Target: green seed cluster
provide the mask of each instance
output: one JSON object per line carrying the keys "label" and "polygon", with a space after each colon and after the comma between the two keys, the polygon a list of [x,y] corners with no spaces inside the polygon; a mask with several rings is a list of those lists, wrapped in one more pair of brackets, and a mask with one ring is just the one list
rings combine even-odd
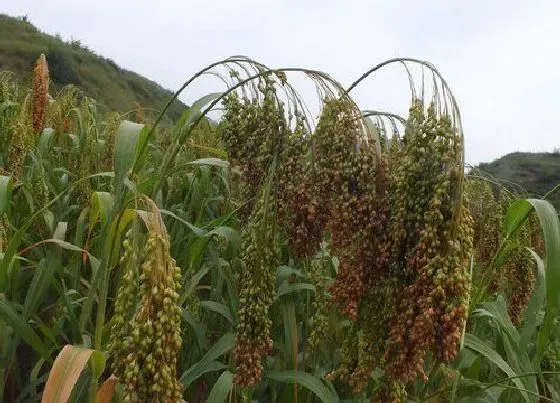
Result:
{"label": "green seed cluster", "polygon": [[327,380],[332,380],[339,379],[348,384],[350,383],[350,378],[354,368],[356,368],[359,358],[359,330],[358,325],[354,322],[352,322],[346,333],[340,349],[340,363],[338,367],[326,375]]}
{"label": "green seed cluster", "polygon": [[35,144],[35,139],[33,133],[33,127],[31,123],[31,118],[30,111],[31,107],[30,102],[30,96],[28,95],[23,103],[18,117],[14,125],[8,156],[8,166],[10,171],[15,178],[20,178],[24,160]]}
{"label": "green seed cluster", "polygon": [[308,343],[312,352],[317,351],[320,346],[327,340],[329,331],[328,315],[327,294],[326,296],[327,289],[325,277],[328,272],[328,260],[323,258],[312,260],[309,273],[310,279],[315,288],[315,298],[312,303],[315,313],[313,316],[312,328],[308,339]]}
{"label": "green seed cluster", "polygon": [[119,114],[115,112],[110,114],[107,119],[106,125],[104,129],[104,151],[100,163],[102,171],[113,171],[113,162],[114,146],[117,132],[121,122],[121,119]]}
{"label": "green seed cluster", "polygon": [[406,401],[407,394],[406,390],[406,386],[403,382],[399,381],[392,380],[383,383],[372,398],[370,402],[389,403],[401,403]]}
{"label": "green seed cluster", "polygon": [[123,273],[116,296],[114,315],[111,322],[111,327],[109,347],[110,355],[112,358],[112,364],[111,368],[114,374],[120,377],[126,371],[125,359],[131,351],[132,345],[129,335],[132,331],[131,324],[136,307],[138,296],[138,265],[140,261],[138,254],[132,246],[131,239],[132,231],[129,230],[123,243],[124,252],[120,259],[120,266]]}
{"label": "green seed cluster", "polygon": [[54,129],[57,139],[62,138],[64,134],[69,134],[75,128],[72,118],[72,110],[78,106],[78,93],[76,88],[72,86],[65,86],[60,92],[57,97],[55,102],[48,108],[47,119],[47,126]]}
{"label": "green seed cluster", "polygon": [[50,197],[49,186],[48,188],[45,169],[42,165],[34,166],[34,170],[32,180],[32,186],[30,190],[34,196],[34,201],[39,208],[45,205],[49,201]]}
{"label": "green seed cluster", "polygon": [[487,181],[475,178],[469,178],[465,184],[465,192],[468,196],[469,202],[469,210],[474,222],[473,249],[474,247],[473,258],[477,263],[488,264],[498,250],[502,237],[503,210],[494,194],[490,185]]}
{"label": "green seed cluster", "polygon": [[371,285],[362,299],[357,324],[360,328],[362,333],[359,342],[359,359],[356,366],[350,375],[349,384],[356,394],[364,391],[368,385],[371,372],[376,368],[382,368],[386,365],[384,355],[386,348],[386,343],[389,331],[387,323],[395,307],[398,303],[400,296],[396,295],[395,290],[399,289],[393,278],[383,276],[379,274],[375,274],[371,280]]}
{"label": "green seed cluster", "polygon": [[275,90],[272,84],[266,84],[263,88],[263,98],[262,103],[257,99],[246,99],[240,100],[237,94],[233,93],[224,100],[225,115],[218,129],[218,134],[228,153],[229,159],[234,165],[239,166],[243,174],[244,186],[242,190],[242,198],[247,201],[243,209],[244,216],[248,217],[253,210],[254,202],[258,197],[261,185],[275,155],[281,155],[285,139],[289,131],[286,124],[282,104],[277,100]]}
{"label": "green seed cluster", "polygon": [[[149,233],[145,248],[146,258],[143,263],[136,283],[133,265],[127,265],[116,306],[111,342],[111,350],[115,352],[118,362],[114,364],[115,373],[121,380],[124,386],[124,402],[179,402],[182,398],[182,387],[176,377],[177,357],[176,352],[181,349],[181,309],[178,303],[181,280],[181,270],[170,256],[168,235],[159,233]],[[125,245],[125,260],[133,259],[133,253],[129,246]],[[132,308],[134,316],[127,322],[126,316]],[[137,306],[132,306],[134,300],[138,299]],[[138,293],[136,298],[134,293],[137,289]]]}
{"label": "green seed cluster", "polygon": [[3,213],[0,217],[0,252],[3,252],[9,242],[8,233],[9,235],[10,223],[8,217],[6,213]]}
{"label": "green seed cluster", "polygon": [[277,255],[275,217],[272,213],[274,200],[265,191],[263,196],[258,201],[255,212],[243,234],[243,242],[242,269],[240,285],[237,333],[234,354],[237,365],[235,376],[235,382],[242,388],[255,386],[262,379],[263,367],[262,361],[272,348],[271,328],[272,322],[269,316],[269,311],[274,299],[274,292],[275,270],[277,266]]}

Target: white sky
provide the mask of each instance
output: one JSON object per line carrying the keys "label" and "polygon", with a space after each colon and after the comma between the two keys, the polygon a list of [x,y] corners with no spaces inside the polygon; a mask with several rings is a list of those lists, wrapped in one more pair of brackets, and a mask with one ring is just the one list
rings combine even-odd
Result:
{"label": "white sky", "polygon": [[[58,33],[65,39],[76,38],[98,53],[171,89],[175,89],[192,74],[214,61],[236,54],[246,55],[273,67],[306,67],[326,71],[346,86],[366,70],[381,61],[397,56],[415,57],[432,62],[446,78],[459,103],[466,139],[466,160],[472,164],[491,160],[513,151],[551,151],[560,145],[560,131],[554,117],[560,109],[557,95],[560,91],[560,0],[360,0],[241,1],[225,0],[160,1],[124,0],[1,0],[0,12],[15,16],[25,15],[41,30],[51,34]],[[390,110],[404,115],[408,105],[407,83],[405,74],[380,74],[353,95],[363,109]],[[190,102],[216,87],[204,81],[182,99]]]}

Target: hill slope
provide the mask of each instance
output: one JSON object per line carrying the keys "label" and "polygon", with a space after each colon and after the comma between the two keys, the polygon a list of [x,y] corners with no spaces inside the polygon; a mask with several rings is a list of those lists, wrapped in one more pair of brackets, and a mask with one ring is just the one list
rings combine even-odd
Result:
{"label": "hill slope", "polygon": [[[504,181],[519,185],[526,191],[535,196],[542,197],[556,186],[560,184],[560,153],[530,153],[516,152],[504,156],[490,163],[479,164],[478,169]],[[552,194],[549,199],[554,203],[557,209],[560,209],[560,190]],[[520,189],[514,185],[509,185],[518,192]]]}
{"label": "hill slope", "polygon": [[[161,109],[172,93],[156,83],[130,71],[121,68],[112,60],[101,57],[84,47],[77,41],[66,43],[59,38],[42,33],[30,23],[21,19],[0,14],[0,71],[7,70],[14,72],[22,79],[29,79],[34,62],[42,52],[47,56],[51,78],[57,88],[67,84],[75,84],[87,94],[109,109],[124,112],[132,110],[137,102],[144,108]],[[183,103],[176,101],[167,112],[167,117],[173,120],[177,119],[186,107]]]}

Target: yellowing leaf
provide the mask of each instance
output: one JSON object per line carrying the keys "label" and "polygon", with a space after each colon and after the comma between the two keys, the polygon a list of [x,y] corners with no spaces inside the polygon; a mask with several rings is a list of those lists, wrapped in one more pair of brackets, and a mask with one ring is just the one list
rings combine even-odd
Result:
{"label": "yellowing leaf", "polygon": [[42,400],[43,403],[65,403],[67,402],[76,383],[80,375],[87,363],[94,350],[88,349],[70,345],[66,345],[58,355],[52,367],[43,393]]}
{"label": "yellowing leaf", "polygon": [[96,403],[110,403],[115,393],[116,385],[118,381],[118,377],[111,375],[101,386],[98,390],[96,397]]}

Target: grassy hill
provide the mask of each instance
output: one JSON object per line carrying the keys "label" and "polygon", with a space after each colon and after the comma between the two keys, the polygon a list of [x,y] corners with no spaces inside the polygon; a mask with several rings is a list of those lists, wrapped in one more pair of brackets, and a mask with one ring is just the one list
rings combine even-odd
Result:
{"label": "grassy hill", "polygon": [[[66,84],[76,84],[89,96],[93,97],[101,104],[112,110],[125,112],[135,108],[136,103],[145,108],[161,109],[172,93],[156,83],[130,71],[121,68],[111,60],[97,55],[76,41],[68,43],[56,37],[42,33],[30,23],[22,19],[0,14],[0,71],[5,70],[13,71],[23,80],[29,79],[34,62],[41,53],[46,54],[51,78],[55,86],[59,88]],[[177,119],[186,106],[177,100],[167,112],[167,117],[173,120]]]}
{"label": "grassy hill", "polygon": [[[477,168],[503,181],[510,182],[509,186],[517,191],[521,190],[519,186],[531,195],[541,197],[551,190],[556,186],[560,184],[560,152],[550,153],[532,153],[516,152],[504,156],[490,163],[486,163],[480,164]],[[560,191],[556,191],[548,198],[555,204],[556,208],[560,210]]]}

